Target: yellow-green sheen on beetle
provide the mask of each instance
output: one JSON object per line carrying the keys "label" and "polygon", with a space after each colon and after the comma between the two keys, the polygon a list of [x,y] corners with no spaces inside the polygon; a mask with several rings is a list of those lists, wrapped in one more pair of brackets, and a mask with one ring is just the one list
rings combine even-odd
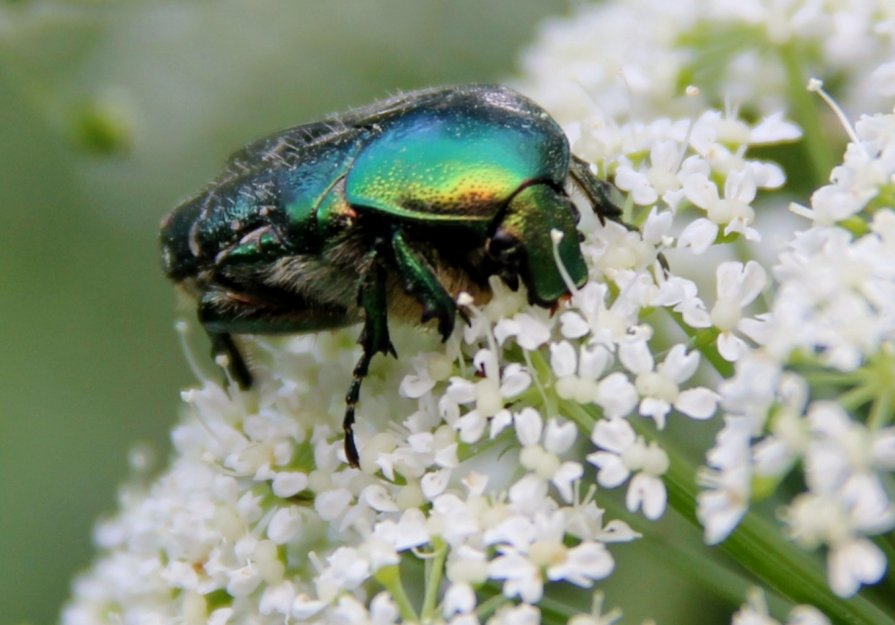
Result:
{"label": "yellow-green sheen on beetle", "polygon": [[253,143],[231,156],[222,173],[203,192],[176,208],[161,224],[162,264],[167,275],[197,298],[199,319],[211,338],[214,355],[225,354],[232,377],[244,388],[252,384],[251,374],[231,337],[235,333],[305,333],[363,323],[359,341],[363,351],[347,394],[344,422],[346,458],[355,467],[359,459],[353,438],[354,412],[362,382],[375,353],[395,353],[387,332],[389,315],[435,321],[444,341],[451,335],[458,311],[455,299],[459,293],[488,294],[488,278],[496,274],[514,289],[522,281],[533,304],[552,307],[568,290],[555,260],[551,231],[562,232],[558,254],[573,282],[580,286],[588,279],[576,228],[578,214],[566,190],[577,186],[601,218],[618,219],[619,211],[608,201],[607,184],[594,177],[586,163],[570,154],[568,142],[560,127],[542,108],[505,86],[469,85],[412,92],[318,122],[294,127]]}

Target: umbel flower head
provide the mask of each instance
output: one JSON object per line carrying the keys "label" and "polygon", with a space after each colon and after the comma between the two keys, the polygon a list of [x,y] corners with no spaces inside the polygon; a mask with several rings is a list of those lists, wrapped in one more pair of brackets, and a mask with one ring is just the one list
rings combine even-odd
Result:
{"label": "umbel flower head", "polygon": [[[173,434],[174,456],[156,477],[136,479],[122,490],[119,510],[96,528],[97,560],[76,582],[62,621],[68,625],[95,623],[549,623],[608,624],[621,618],[618,609],[602,610],[617,578],[639,598],[634,612],[681,622],[882,624],[895,618],[888,559],[893,554],[895,441],[895,192],[895,116],[892,112],[895,9],[883,2],[760,2],[627,0],[582,7],[570,18],[548,22],[524,57],[519,86],[563,122],[575,152],[616,185],[626,224],[602,223],[582,201],[581,246],[590,278],[553,311],[529,305],[526,294],[493,278],[491,301],[458,300],[470,321],[443,344],[424,328],[392,326],[399,359],[376,358],[365,386],[357,429],[360,469],[344,462],[340,424],[346,382],[357,359],[356,329],[252,343],[257,383],[248,393],[207,379],[183,394],[185,410]],[[652,601],[642,570],[625,569],[627,550],[641,541],[654,541],[653,558],[683,562],[681,580],[717,607],[681,612]],[[803,89],[809,75],[830,76],[846,124],[826,126],[822,98]],[[696,548],[687,528],[695,526],[707,547]]]}

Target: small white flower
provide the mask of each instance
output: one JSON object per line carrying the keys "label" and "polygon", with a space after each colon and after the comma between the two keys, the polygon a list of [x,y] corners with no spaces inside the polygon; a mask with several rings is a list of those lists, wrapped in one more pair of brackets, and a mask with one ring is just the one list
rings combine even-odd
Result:
{"label": "small white flower", "polygon": [[676,344],[669,352],[664,362],[656,366],[645,341],[632,340],[621,343],[619,347],[619,358],[623,365],[636,376],[634,385],[641,398],[639,411],[642,415],[652,417],[660,429],[665,426],[665,418],[672,407],[695,419],[707,419],[714,414],[719,395],[706,388],[700,387],[682,390],[679,385],[687,380],[694,374],[699,363],[699,356],[697,352],[686,353],[684,344]]}
{"label": "small white flower", "polygon": [[726,178],[723,198],[719,193],[716,184],[703,173],[693,173],[682,182],[686,197],[694,205],[706,211],[707,218],[696,220],[681,233],[678,242],[679,246],[690,246],[693,252],[698,254],[704,252],[717,236],[721,225],[725,235],[735,232],[742,234],[749,240],[755,240],[759,238],[758,232],[751,227],[755,217],[754,211],[751,205],[755,197],[757,188],[753,172],[749,168],[730,172]]}
{"label": "small white flower", "polygon": [[584,541],[572,548],[567,547],[563,540],[567,520],[562,510],[549,513],[539,513],[530,518],[517,515],[509,517],[496,527],[486,532],[485,537],[487,542],[496,546],[499,555],[490,562],[488,570],[490,577],[504,580],[504,594],[509,597],[517,596],[529,603],[535,603],[542,598],[544,578],[552,581],[565,580],[583,587],[590,587],[594,581],[608,576],[614,568],[614,561],[603,545],[592,541]]}
{"label": "small white flower", "polygon": [[598,380],[612,363],[611,353],[604,346],[589,343],[580,347],[577,354],[575,348],[568,340],[550,344],[550,356],[551,367],[556,378],[556,392],[560,398],[573,400],[581,404],[593,403],[597,399],[598,389]]}
{"label": "small white flower", "polygon": [[711,322],[720,332],[718,339],[719,353],[729,361],[737,361],[747,348],[745,342],[734,333],[734,329],[760,343],[763,336],[761,321],[742,317],[742,309],[752,303],[766,285],[766,273],[759,263],[751,260],[745,264],[733,261],[722,263],[716,271],[717,287],[717,299],[710,313]]}
{"label": "small white flower", "polygon": [[519,457],[521,466],[541,479],[549,481],[555,486],[565,502],[571,502],[573,498],[573,485],[583,474],[583,468],[580,463],[572,461],[562,461],[561,456],[571,448],[575,441],[577,431],[575,425],[569,422],[561,423],[556,418],[549,420],[545,429],[541,415],[534,408],[525,408],[514,416],[517,436],[522,446]]}
{"label": "small white flower", "polygon": [[[500,372],[497,358],[490,350],[482,349],[476,355],[474,361],[477,370],[484,372],[484,377],[475,383],[460,377],[453,377],[444,396],[439,403],[439,407],[446,420],[458,429],[462,442],[473,443],[481,438],[490,419],[502,411],[506,402],[524,391],[531,384],[531,377],[520,364],[512,363]],[[459,415],[458,404],[469,404],[475,402],[475,408],[463,415]]]}
{"label": "small white flower", "polygon": [[501,319],[494,328],[494,334],[499,344],[503,344],[506,339],[513,336],[521,348],[531,351],[537,349],[549,340],[551,332],[552,321],[545,311],[535,311],[518,313],[511,319]]}
{"label": "small white flower", "polygon": [[665,509],[667,494],[661,476],[668,470],[669,462],[667,454],[654,442],[647,444],[642,437],[638,437],[629,423],[622,418],[600,420],[592,432],[592,440],[597,447],[606,450],[590,453],[587,460],[598,467],[597,480],[600,485],[610,488],[618,487],[634,474],[627,491],[626,506],[632,512],[642,508],[645,516],[653,520],[661,517]]}
{"label": "small white flower", "polygon": [[681,163],[682,147],[678,142],[667,140],[658,140],[650,147],[649,165],[636,171],[626,158],[622,159],[616,171],[615,182],[620,189],[630,192],[635,203],[646,206],[653,205],[660,196],[668,202],[667,198],[673,192],[678,190],[682,186],[677,175]]}
{"label": "small white flower", "polygon": [[809,549],[825,543],[828,547],[827,564],[829,584],[837,596],[848,597],[854,595],[862,584],[874,584],[881,578],[886,569],[886,556],[870,541],[860,536],[861,529],[870,525],[874,530],[881,525],[880,513],[889,520],[882,520],[882,526],[891,527],[895,518],[891,506],[886,510],[861,510],[861,499],[850,500],[831,493],[821,494],[805,493],[796,497],[786,511],[784,517],[793,540]]}
{"label": "small white flower", "polygon": [[710,451],[707,457],[711,469],[703,469],[698,477],[700,483],[705,489],[697,496],[697,516],[704,529],[705,541],[710,545],[719,543],[727,537],[740,521],[748,508],[751,492],[752,469],[750,459],[750,440],[752,432],[752,424],[750,418],[727,416],[723,427],[716,439],[716,445]]}

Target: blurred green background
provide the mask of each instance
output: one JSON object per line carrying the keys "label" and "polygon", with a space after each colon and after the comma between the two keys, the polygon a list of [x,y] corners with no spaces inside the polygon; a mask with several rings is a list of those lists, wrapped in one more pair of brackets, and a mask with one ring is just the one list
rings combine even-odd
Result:
{"label": "blurred green background", "polygon": [[[193,382],[173,328],[176,296],[158,266],[157,233],[160,217],[216,174],[227,154],[253,138],[406,89],[444,83],[497,80],[513,74],[517,52],[531,41],[539,20],[571,11],[572,0],[418,0],[260,1],[246,2],[0,2],[0,298],[0,623],[54,623],[74,574],[92,559],[91,528],[97,517],[114,510],[116,486],[126,478],[128,450],[148,441],[163,461],[168,452],[167,432],[177,416],[180,389]],[[656,571],[656,540],[627,556],[637,583],[627,585],[634,595],[651,586],[651,599],[686,606],[688,595]],[[622,587],[632,578],[613,577],[613,586]]]}

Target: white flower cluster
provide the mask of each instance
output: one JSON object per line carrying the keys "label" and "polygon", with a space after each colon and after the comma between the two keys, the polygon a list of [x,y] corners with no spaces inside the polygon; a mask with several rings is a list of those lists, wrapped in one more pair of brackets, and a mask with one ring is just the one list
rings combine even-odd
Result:
{"label": "white flower cluster", "polygon": [[[281,622],[284,618],[310,622],[391,622],[421,617],[459,623],[478,623],[481,597],[496,594],[534,610],[551,582],[588,588],[614,571],[614,561],[605,544],[632,540],[638,535],[620,520],[607,521],[593,498],[594,485],[581,454],[581,435],[593,444],[584,454],[601,487],[627,486],[626,508],[655,520],[665,512],[668,455],[650,435],[646,416],[661,430],[674,411],[702,421],[714,413],[719,395],[693,382],[700,356],[682,342],[663,343],[667,355],[656,363],[654,330],[639,319],[644,310],[663,308],[701,328],[719,317],[698,298],[696,283],[665,273],[656,246],[674,247],[671,210],[651,210],[643,225],[643,234],[585,214],[583,249],[592,279],[555,313],[527,304],[524,290],[514,291],[492,278],[493,298],[484,305],[460,298],[472,323],[455,334],[444,349],[413,354],[423,329],[394,328],[400,361],[379,361],[365,387],[358,433],[362,472],[345,466],[337,424],[356,351],[349,332],[297,338],[279,349],[259,343],[257,389],[245,394],[210,383],[183,394],[191,409],[174,433],[176,460],[148,489],[126,491],[119,515],[101,525],[96,538],[105,555],[76,583],[76,599],[64,612],[66,625],[100,622],[115,617],[126,623],[179,617],[186,622]],[[718,292],[731,317],[752,300],[764,278],[748,266],[728,262],[718,274],[735,276]],[[703,192],[720,173],[695,153],[685,131],[671,136],[655,128],[691,166],[672,173],[683,190],[695,175]],[[420,606],[404,601],[397,570],[410,562],[424,570],[427,602]],[[742,158],[741,180],[763,166]],[[488,622],[513,621],[503,609]]]}
{"label": "white flower cluster", "polygon": [[[775,222],[763,217],[791,203],[783,166],[751,156],[803,138],[812,121],[786,117],[794,66],[823,68],[842,79],[842,96],[850,107],[872,110],[895,90],[878,82],[895,71],[895,12],[890,4],[865,1],[630,0],[580,8],[571,19],[550,22],[525,58],[525,90],[559,118],[572,140],[573,151],[619,188],[627,227],[579,205],[589,281],[550,311],[528,304],[524,288],[514,291],[494,277],[490,301],[457,298],[469,321],[442,346],[423,328],[391,327],[400,360],[376,357],[357,410],[361,470],[345,465],[339,423],[356,354],[356,329],[254,345],[257,385],[248,393],[210,383],[183,394],[189,408],[174,434],[175,459],[154,482],[125,489],[118,514],[98,527],[96,540],[103,553],[77,583],[63,623],[393,623],[404,621],[494,625],[541,622],[553,591],[595,602],[591,615],[570,607],[563,618],[580,625],[613,623],[619,613],[602,614],[597,584],[617,569],[607,545],[635,540],[639,534],[596,505],[602,489],[625,488],[625,509],[640,522],[658,520],[672,502],[665,480],[705,462],[698,484],[687,485],[709,544],[721,543],[742,521],[754,498],[777,495],[785,535],[803,549],[826,549],[830,588],[843,597],[883,577],[887,559],[873,537],[895,528],[891,473],[895,468],[895,428],[892,424],[895,318],[895,115],[862,117],[842,165],[797,213],[812,220],[811,228],[790,237],[782,253],[768,244]],[[667,424],[677,418],[721,428],[713,448],[684,468]],[[754,595],[734,623],[777,623]],[[801,605],[787,622],[823,625],[827,617]],[[803,475],[804,487],[780,487],[793,474]]]}
{"label": "white flower cluster", "polygon": [[[842,79],[839,95],[850,113],[877,112],[890,108],[895,89],[895,8],[891,3],[872,0],[677,0],[672,3],[656,0],[629,0],[580,5],[571,18],[553,20],[543,25],[536,43],[522,58],[526,90],[561,121],[570,124],[607,124],[626,119],[648,120],[663,116],[681,116],[709,107],[713,102],[728,101],[749,107],[759,117],[791,107],[791,66],[800,63],[804,77],[822,75]],[[687,102],[682,86],[698,85],[703,95],[697,108]]]}
{"label": "white flower cluster", "polygon": [[747,509],[754,480],[775,485],[799,463],[803,464],[807,489],[795,497],[783,515],[792,539],[807,548],[827,546],[829,582],[836,594],[852,596],[862,583],[878,582],[887,567],[884,553],[866,537],[895,529],[895,506],[885,485],[895,467],[895,428],[891,425],[889,380],[895,361],[895,211],[884,204],[874,208],[866,233],[857,237],[844,228],[826,224],[832,210],[840,221],[867,209],[868,202],[888,195],[895,173],[895,114],[864,117],[856,126],[857,143],[849,144],[844,164],[834,170],[831,183],[813,194],[811,212],[817,219],[813,228],[797,233],[775,267],[775,296],[762,346],[738,361],[736,374],[721,387],[726,423],[707,459],[714,470],[702,476],[709,489],[700,499],[700,512],[709,542],[718,542],[730,533]]}

